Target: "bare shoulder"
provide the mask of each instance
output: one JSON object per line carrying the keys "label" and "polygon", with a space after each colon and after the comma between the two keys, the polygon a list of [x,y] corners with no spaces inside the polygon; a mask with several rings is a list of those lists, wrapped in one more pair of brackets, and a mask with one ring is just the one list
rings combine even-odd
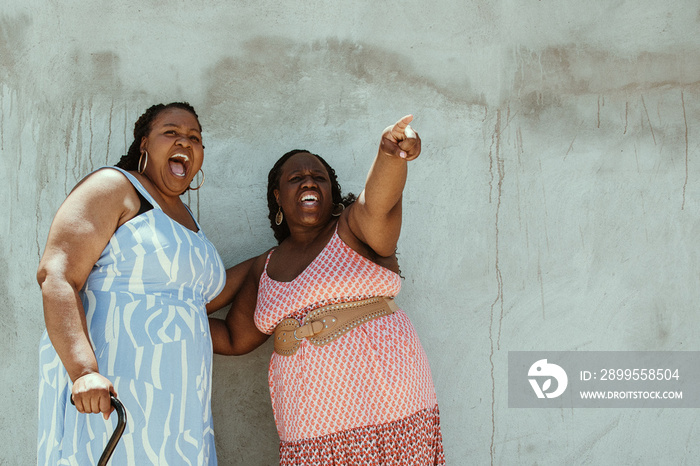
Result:
{"label": "bare shoulder", "polygon": [[252,279],[254,279],[256,284],[258,283],[263,272],[265,268],[266,260],[270,252],[275,248],[271,248],[260,255],[251,259],[253,261],[250,270],[250,275]]}
{"label": "bare shoulder", "polygon": [[96,215],[114,217],[120,225],[131,219],[138,211],[140,207],[140,200],[134,187],[126,176],[118,170],[109,168],[103,168],[92,173],[84,178],[76,185],[68,196],[63,207],[76,208],[85,213],[92,216]]}
{"label": "bare shoulder", "polygon": [[77,183],[72,192],[79,190],[87,190],[97,195],[104,192],[125,191],[134,190],[133,186],[127,177],[120,171],[109,167],[105,167],[90,174]]}

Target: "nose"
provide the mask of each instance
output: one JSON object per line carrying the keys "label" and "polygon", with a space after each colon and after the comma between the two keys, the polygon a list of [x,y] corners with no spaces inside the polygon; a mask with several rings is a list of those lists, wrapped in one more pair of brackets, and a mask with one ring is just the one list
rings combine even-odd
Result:
{"label": "nose", "polygon": [[302,189],[307,188],[313,188],[318,187],[318,186],[312,175],[308,175],[304,177],[302,181],[301,186]]}
{"label": "nose", "polygon": [[191,147],[191,142],[189,138],[187,136],[183,135],[179,135],[177,138],[175,143],[183,147]]}

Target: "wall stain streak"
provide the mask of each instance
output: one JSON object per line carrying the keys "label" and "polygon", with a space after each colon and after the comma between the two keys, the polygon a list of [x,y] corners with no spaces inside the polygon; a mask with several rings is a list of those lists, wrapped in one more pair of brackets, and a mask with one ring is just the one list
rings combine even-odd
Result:
{"label": "wall stain streak", "polygon": [[[491,148],[489,151],[489,172],[490,176],[489,183],[489,192],[488,201],[490,205],[492,202],[493,183],[495,178],[494,173],[493,165],[494,165],[493,155],[493,151]],[[492,137],[493,139],[493,134]]]}
{"label": "wall stain streak", "polygon": [[4,85],[3,89],[0,93],[0,151],[4,150],[4,131],[5,119],[4,104],[5,98]]}
{"label": "wall stain streak", "polygon": [[545,185],[544,181],[545,177],[544,173],[542,169],[542,163],[540,159],[539,165],[542,183],[543,204],[545,217],[545,221],[543,223],[544,231],[548,254],[550,251],[550,244],[548,234],[547,221],[548,214]]}
{"label": "wall stain streak", "polygon": [[127,152],[129,147],[128,142],[129,130],[127,120],[128,122],[128,110],[127,105],[125,102],[124,109],[124,132],[123,130],[124,137],[124,146],[122,146],[126,148]]}
{"label": "wall stain streak", "polygon": [[625,106],[625,124],[623,134],[626,134],[628,125],[629,104],[629,101],[626,101]]}
{"label": "wall stain streak", "polygon": [[[35,227],[35,243],[37,255],[38,258],[41,259],[41,245],[39,239],[39,229]],[[37,205],[35,207],[35,211],[36,225],[40,225],[40,207],[41,206]]]}
{"label": "wall stain streak", "polygon": [[84,109],[84,105],[80,105],[80,109],[77,120],[77,124],[75,142],[75,154],[72,158],[74,163],[73,164],[73,180],[79,180],[83,175],[82,171],[80,168],[80,160],[82,159],[83,151],[83,126],[82,122]]}
{"label": "wall stain streak", "polygon": [[[686,450],[690,450],[691,446],[697,444],[696,430],[696,426],[698,419],[696,416],[691,425],[687,430],[688,434],[686,444]],[[689,457],[687,455],[691,455],[694,459],[698,458],[691,453],[686,453],[684,459]]]}
{"label": "wall stain streak", "polygon": [[[495,390],[494,363],[493,359],[495,350],[500,348],[500,339],[503,315],[504,311],[503,306],[503,282],[499,260],[499,220],[502,189],[504,177],[504,164],[500,152],[501,122],[501,110],[497,109],[495,129],[492,138],[492,147],[495,147],[495,155],[498,172],[497,197],[495,220],[495,268],[497,284],[497,295],[491,306],[490,313],[489,333],[490,349],[489,362],[490,360],[491,381],[492,385],[491,390],[491,419],[492,423],[490,449],[491,464],[494,465],[495,443]],[[500,305],[500,311],[498,335],[496,342],[494,344],[494,310],[499,303]],[[492,161],[492,150],[489,155]]]}
{"label": "wall stain streak", "polygon": [[574,143],[578,134],[579,133],[576,133],[573,138],[565,154],[564,159],[565,161],[566,159],[566,158],[573,148]]}
{"label": "wall stain streak", "polygon": [[687,188],[689,172],[688,167],[688,126],[684,98],[684,94],[681,90],[681,102],[682,104],[685,129],[685,178],[683,188],[683,192],[681,210],[684,210],[685,203],[686,197],[686,188]]}
{"label": "wall stain streak", "polygon": [[542,312],[542,317],[544,321],[546,319],[545,310],[545,304],[543,287],[543,283],[541,265],[541,255],[542,254],[538,253],[537,274],[540,287],[541,300]]}
{"label": "wall stain streak", "polygon": [[90,135],[88,151],[88,159],[90,163],[90,167],[89,172],[94,171],[95,165],[92,157],[93,157],[92,149],[93,143],[93,138],[94,138],[92,126],[92,112],[93,108],[92,97],[90,100],[88,111],[88,130]]}
{"label": "wall stain streak", "polygon": [[656,145],[656,141],[654,131],[648,112],[643,95],[642,94],[641,99],[646,116],[650,129],[654,144],[655,145]]}
{"label": "wall stain streak", "polygon": [[114,98],[112,98],[111,101],[108,122],[108,130],[106,146],[105,161],[106,166],[109,162],[110,146],[112,134],[112,121],[114,106]]}
{"label": "wall stain streak", "polygon": [[[71,107],[72,109],[70,118],[69,118],[66,126],[64,143],[65,151],[65,161],[64,174],[68,175],[69,171],[69,158],[68,154],[70,154],[70,135],[72,132],[72,125],[75,118],[76,107],[76,103],[74,100]],[[64,192],[66,195],[69,191],[68,180],[67,175],[64,179]]]}

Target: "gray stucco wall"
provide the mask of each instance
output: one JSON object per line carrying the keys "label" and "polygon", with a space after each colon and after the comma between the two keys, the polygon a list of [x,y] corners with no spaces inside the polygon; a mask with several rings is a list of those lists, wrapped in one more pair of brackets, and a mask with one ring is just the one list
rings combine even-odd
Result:
{"label": "gray stucco wall", "polygon": [[[205,132],[207,181],[202,190],[186,199],[229,266],[273,245],[265,214],[265,178],[274,160],[289,149],[303,147],[325,156],[335,168],[345,191],[360,192],[382,129],[409,112],[423,140],[423,155],[410,165],[399,257],[405,279],[399,301],[415,325],[430,360],[440,406],[448,464],[695,464],[700,456],[698,409],[512,409],[507,406],[507,353],[516,350],[698,350],[700,194],[700,9],[696,1],[434,1],[274,2],[270,1],[142,2],[8,0],[0,6],[0,165],[3,177],[0,257],[1,337],[0,464],[30,464],[35,461],[37,346],[43,327],[40,295],[34,276],[54,212],[76,182],[93,168],[116,162],[125,151],[134,120],[150,104],[185,99],[197,107]],[[277,441],[267,389],[268,343],[247,357],[215,357],[213,406],[220,464],[226,465],[275,464]]]}

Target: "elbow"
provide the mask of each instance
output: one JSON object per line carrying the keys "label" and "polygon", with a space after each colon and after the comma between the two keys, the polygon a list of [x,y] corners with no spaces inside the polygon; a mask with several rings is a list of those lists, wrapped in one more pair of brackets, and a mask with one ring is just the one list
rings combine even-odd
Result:
{"label": "elbow", "polygon": [[236,345],[232,342],[228,342],[228,344],[223,345],[219,345],[215,344],[213,348],[213,352],[220,355],[227,356],[239,356],[247,354],[256,348],[251,348],[241,347],[241,345]]}
{"label": "elbow", "polygon": [[224,356],[231,356],[236,354],[228,348],[224,349],[218,348],[215,346],[212,353]]}
{"label": "elbow", "polygon": [[57,287],[57,281],[54,274],[51,273],[50,270],[45,267],[40,267],[36,275],[36,279],[40,289],[43,301],[46,301],[47,297],[49,297],[56,293],[60,288],[60,286]]}
{"label": "elbow", "polygon": [[40,288],[42,288],[47,276],[45,269],[41,268],[39,268],[36,275],[36,279],[38,284]]}
{"label": "elbow", "polygon": [[40,266],[36,276],[37,282],[40,288],[43,297],[51,296],[66,293],[70,291],[77,293],[80,289],[76,283],[68,279],[61,271],[50,267]]}

